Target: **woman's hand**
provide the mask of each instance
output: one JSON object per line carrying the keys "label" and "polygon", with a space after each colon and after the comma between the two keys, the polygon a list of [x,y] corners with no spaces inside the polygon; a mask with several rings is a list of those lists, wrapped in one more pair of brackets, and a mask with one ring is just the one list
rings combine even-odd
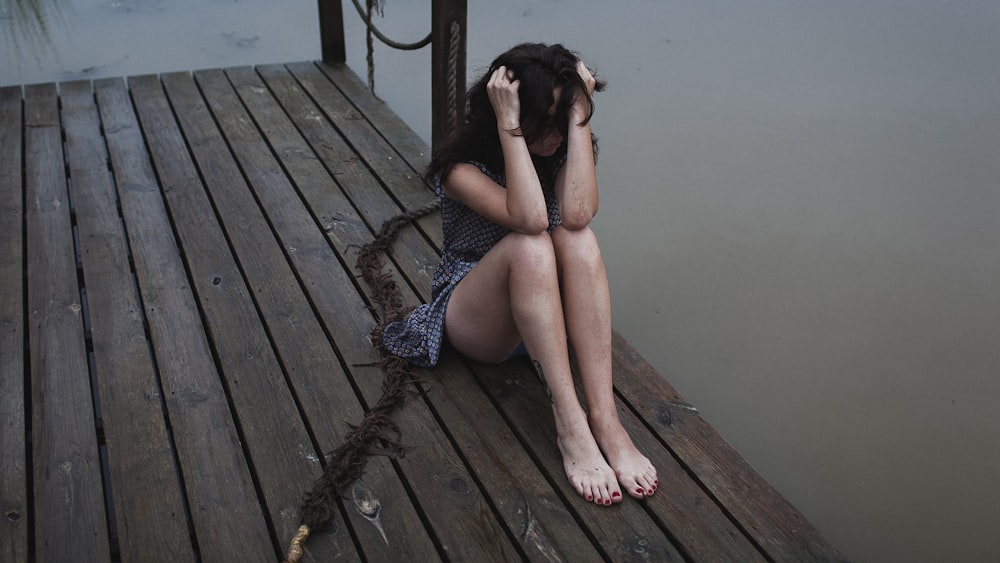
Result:
{"label": "woman's hand", "polygon": [[520,81],[513,79],[513,71],[508,70],[505,66],[501,66],[492,73],[487,85],[487,93],[497,118],[498,128],[504,131],[517,131],[520,127],[520,104],[518,93]]}
{"label": "woman's hand", "polygon": [[588,101],[588,97],[593,95],[596,87],[596,79],[583,62],[582,60],[578,60],[576,68],[577,71],[587,89],[587,97],[585,97],[578,91],[574,97],[572,109],[575,114],[582,119],[587,117],[590,111],[590,107]]}

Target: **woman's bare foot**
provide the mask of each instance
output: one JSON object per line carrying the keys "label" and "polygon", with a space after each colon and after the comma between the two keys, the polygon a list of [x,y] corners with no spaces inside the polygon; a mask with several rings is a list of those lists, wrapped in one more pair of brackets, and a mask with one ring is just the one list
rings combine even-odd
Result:
{"label": "woman's bare foot", "polygon": [[622,426],[616,413],[612,416],[602,418],[591,413],[589,420],[594,437],[607,459],[623,489],[633,497],[641,499],[654,494],[658,486],[656,470],[650,461],[636,448],[628,434]]}
{"label": "woman's bare foot", "polygon": [[569,480],[580,496],[599,505],[609,506],[622,500],[621,491],[613,469],[604,458],[582,411],[566,416],[561,417],[554,407],[557,435],[557,442],[563,459],[564,469]]}

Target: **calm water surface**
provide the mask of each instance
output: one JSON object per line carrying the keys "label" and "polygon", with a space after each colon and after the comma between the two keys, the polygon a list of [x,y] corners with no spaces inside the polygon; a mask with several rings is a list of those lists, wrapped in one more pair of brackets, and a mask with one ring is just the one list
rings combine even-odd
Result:
{"label": "calm water surface", "polygon": [[[595,223],[611,274],[616,326],[751,463],[852,559],[860,561],[1000,561],[1000,170],[1000,2],[984,1],[883,0],[879,2],[518,0],[503,3],[474,0],[470,2],[469,75],[477,74],[496,53],[522,40],[560,41],[579,51],[611,84],[599,98],[595,129],[601,137],[602,210]],[[0,58],[0,84],[12,84],[318,58],[315,2],[301,0],[40,2],[31,27],[18,20],[9,0],[0,0],[4,53]],[[402,53],[378,48],[376,91],[423,136],[430,139],[428,52]],[[388,0],[383,28],[398,40],[418,40],[429,27],[429,1]],[[350,64],[364,77],[363,35],[352,6],[345,2]]]}

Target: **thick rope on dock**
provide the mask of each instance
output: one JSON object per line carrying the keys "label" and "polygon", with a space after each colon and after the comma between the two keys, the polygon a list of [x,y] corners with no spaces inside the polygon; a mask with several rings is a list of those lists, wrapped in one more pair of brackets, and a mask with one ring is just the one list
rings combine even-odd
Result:
{"label": "thick rope on dock", "polygon": [[389,354],[384,347],[382,337],[383,328],[386,324],[403,318],[408,310],[401,305],[403,301],[399,287],[391,274],[383,271],[386,253],[401,229],[409,223],[434,211],[440,206],[437,199],[424,207],[398,215],[386,221],[373,241],[363,246],[359,253],[356,266],[371,289],[374,302],[381,311],[381,318],[371,333],[372,344],[383,356],[381,363],[384,375],[382,394],[377,403],[368,410],[359,424],[352,427],[342,444],[329,454],[323,472],[306,496],[301,509],[301,525],[290,543],[284,563],[297,563],[303,555],[303,545],[312,531],[322,530],[335,518],[339,500],[353,482],[362,476],[368,460],[372,455],[400,456],[405,448],[400,444],[401,428],[389,416],[413,390],[406,387],[414,381],[413,369],[406,360]]}

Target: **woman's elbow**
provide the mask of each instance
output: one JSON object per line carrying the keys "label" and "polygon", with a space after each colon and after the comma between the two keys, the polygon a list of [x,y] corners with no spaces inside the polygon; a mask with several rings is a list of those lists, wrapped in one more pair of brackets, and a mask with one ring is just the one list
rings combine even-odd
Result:
{"label": "woman's elbow", "polygon": [[523,217],[509,228],[516,232],[527,235],[538,235],[547,231],[549,224],[547,213],[543,213],[530,217]]}
{"label": "woman's elbow", "polygon": [[568,230],[580,230],[588,227],[597,211],[591,211],[583,209],[578,209],[571,212],[565,212],[561,214],[561,225]]}
{"label": "woman's elbow", "polygon": [[544,221],[534,221],[522,225],[518,231],[523,234],[530,235],[539,235],[547,231],[549,224],[547,219]]}

